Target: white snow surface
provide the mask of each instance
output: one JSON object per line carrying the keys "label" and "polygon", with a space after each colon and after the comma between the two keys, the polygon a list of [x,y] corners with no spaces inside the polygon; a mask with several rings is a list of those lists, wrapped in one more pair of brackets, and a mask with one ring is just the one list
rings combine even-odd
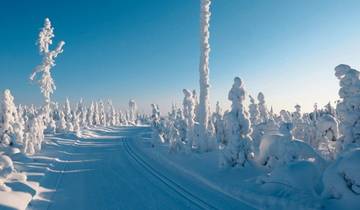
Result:
{"label": "white snow surface", "polygon": [[336,176],[331,171],[323,179],[326,189],[338,187],[343,199],[326,198],[319,194],[322,186],[317,186],[322,177],[316,164],[312,161],[304,159],[277,167],[269,173],[266,168],[251,164],[246,167],[224,168],[219,168],[217,163],[220,155],[219,150],[203,153],[190,152],[185,150],[175,153],[170,153],[167,144],[153,144],[151,127],[128,127],[93,127],[82,132],[81,139],[74,134],[67,134],[49,135],[45,139],[42,151],[33,156],[27,157],[20,153],[11,157],[17,172],[5,181],[10,191],[0,191],[0,209],[139,209],[321,209],[345,209],[352,209],[354,203],[358,202],[359,176],[355,171],[358,167],[359,151],[355,150],[346,154],[332,167],[327,168],[346,176]]}

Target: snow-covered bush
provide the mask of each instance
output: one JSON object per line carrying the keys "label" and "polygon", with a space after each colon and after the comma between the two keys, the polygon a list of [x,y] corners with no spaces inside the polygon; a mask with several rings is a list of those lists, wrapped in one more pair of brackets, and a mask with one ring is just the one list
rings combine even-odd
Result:
{"label": "snow-covered bush", "polygon": [[248,118],[248,113],[245,111],[243,103],[245,99],[245,92],[242,81],[239,77],[235,77],[233,85],[229,93],[228,98],[232,103],[230,112],[228,112],[224,115],[225,129],[225,138],[227,143],[222,150],[223,158],[222,165],[234,167],[235,166],[244,166],[249,160],[253,158],[253,154],[251,146],[252,140],[250,136],[251,132],[251,124]]}
{"label": "snow-covered bush", "polygon": [[333,199],[337,199],[341,200],[346,207],[346,209],[357,209],[360,204],[360,163],[360,148],[356,148],[348,151],[343,154],[326,169],[324,173],[322,178],[324,186],[324,190],[322,194],[324,198]]}
{"label": "snow-covered bush", "polygon": [[314,141],[312,142],[312,146],[316,149],[318,149],[320,153],[325,159],[330,160],[335,159],[336,153],[338,152],[337,149],[337,141],[339,137],[338,121],[335,117],[329,114],[322,115],[324,116],[319,117],[316,123],[316,137]]}
{"label": "snow-covered bush", "polygon": [[[321,171],[314,162],[307,160],[300,160],[298,161],[290,162],[287,164],[281,165],[270,172],[263,176],[258,177],[257,181],[263,184],[275,184],[280,187],[284,187],[289,190],[293,190],[299,194],[307,194],[313,196],[318,196],[319,189],[321,185]],[[317,207],[320,207],[320,204],[316,204]]]}
{"label": "snow-covered bush", "polygon": [[265,135],[261,141],[259,151],[259,155],[257,156],[257,160],[260,164],[265,166],[271,169],[297,161],[302,160],[307,160],[315,162],[321,171],[325,166],[325,162],[321,156],[308,144],[300,140],[294,139],[292,132],[293,127],[292,123],[283,123],[280,127],[280,134],[276,135]]}

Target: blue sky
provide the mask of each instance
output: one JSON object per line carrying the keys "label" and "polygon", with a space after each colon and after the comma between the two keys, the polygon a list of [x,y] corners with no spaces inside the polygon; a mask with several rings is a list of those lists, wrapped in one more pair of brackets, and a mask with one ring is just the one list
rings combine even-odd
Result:
{"label": "blue sky", "polygon": [[[55,44],[60,40],[65,40],[64,53],[57,58],[57,64],[52,71],[57,87],[54,97],[55,101],[64,101],[67,96],[72,100],[78,100],[81,96],[87,101],[99,99],[112,99],[115,104],[125,106],[129,98],[135,98],[141,109],[147,111],[150,103],[159,103],[162,109],[167,111],[173,101],[181,104],[183,88],[198,89],[199,37],[199,0],[152,0],[82,1],[22,1],[2,1],[0,9],[0,89],[11,88],[17,103],[30,103],[41,104],[41,96],[38,86],[30,84],[28,77],[33,69],[41,60],[35,43],[44,18],[49,17],[55,29]],[[244,81],[247,89],[251,95],[263,90],[269,107],[271,105],[278,111],[283,108],[293,110],[293,106],[298,102],[307,111],[311,110],[314,103],[324,104],[337,99],[338,84],[333,69],[338,63],[346,63],[355,67],[360,66],[360,12],[360,1],[312,0],[293,1],[283,0],[214,0],[212,5],[210,74],[212,104],[219,100],[224,106],[228,106],[227,95],[234,76],[240,76]]]}

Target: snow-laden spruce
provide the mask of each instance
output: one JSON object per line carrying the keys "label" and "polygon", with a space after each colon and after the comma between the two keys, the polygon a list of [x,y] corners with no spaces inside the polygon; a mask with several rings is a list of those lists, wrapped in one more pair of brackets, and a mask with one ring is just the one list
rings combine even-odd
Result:
{"label": "snow-laden spruce", "polygon": [[40,86],[41,91],[43,95],[44,101],[44,105],[43,110],[45,118],[45,122],[48,124],[55,124],[52,120],[49,115],[51,111],[51,96],[56,88],[54,81],[51,75],[51,70],[55,65],[55,58],[63,52],[63,47],[65,43],[64,41],[60,41],[57,46],[53,51],[48,48],[52,45],[52,40],[55,35],[54,35],[53,31],[54,29],[51,24],[50,20],[47,17],[44,22],[44,25],[42,29],[39,34],[38,42],[37,43],[39,47],[40,54],[42,55],[42,63],[36,67],[30,77],[30,80],[35,80],[38,73],[41,73],[41,78],[37,80]]}
{"label": "snow-laden spruce", "polygon": [[341,140],[343,143],[343,147],[349,146],[351,147],[355,144],[360,145],[360,72],[354,69],[347,65],[342,64],[335,67],[335,75],[340,81],[340,87],[339,94],[341,101],[337,105],[337,111],[340,121],[341,119],[340,129],[343,136]]}
{"label": "snow-laden spruce", "polygon": [[20,135],[20,139],[15,138],[18,136],[15,133],[17,129],[17,132],[22,132],[19,124],[18,121],[17,117],[18,117],[17,109],[14,103],[14,98],[11,93],[8,89],[4,91],[3,97],[1,101],[1,114],[2,118],[1,123],[2,123],[1,128],[1,142],[4,144],[8,145],[13,146],[17,144],[17,140],[20,144],[22,140],[22,136]]}
{"label": "snow-laden spruce", "polygon": [[251,146],[252,142],[252,138],[250,137],[251,131],[251,124],[246,111],[243,104],[245,99],[246,94],[244,89],[242,80],[238,77],[235,77],[233,86],[229,92],[228,98],[231,102],[231,110],[224,115],[225,129],[225,134],[226,144],[222,150],[223,156],[223,160],[222,165],[234,167],[235,166],[245,166],[248,161],[253,158],[253,154]]}

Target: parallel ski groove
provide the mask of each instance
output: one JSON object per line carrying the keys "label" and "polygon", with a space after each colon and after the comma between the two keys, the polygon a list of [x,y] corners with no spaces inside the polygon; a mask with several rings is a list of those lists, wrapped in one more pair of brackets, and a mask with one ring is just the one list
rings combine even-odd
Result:
{"label": "parallel ski groove", "polygon": [[137,154],[134,152],[128,144],[127,140],[129,139],[125,138],[123,140],[125,149],[132,158],[141,165],[151,174],[158,179],[163,183],[182,197],[192,203],[198,207],[202,209],[212,209],[216,210],[219,208],[217,208],[190,192],[175,182],[162,174],[155,169],[149,164],[145,161]]}

